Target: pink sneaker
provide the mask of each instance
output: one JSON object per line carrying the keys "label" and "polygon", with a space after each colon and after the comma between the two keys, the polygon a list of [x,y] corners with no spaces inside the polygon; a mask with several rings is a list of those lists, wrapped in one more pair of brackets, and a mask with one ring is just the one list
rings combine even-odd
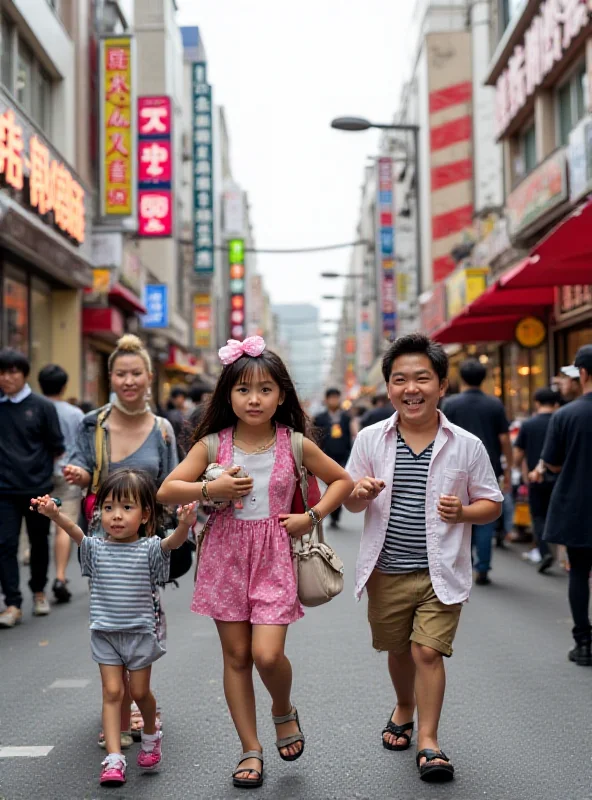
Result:
{"label": "pink sneaker", "polygon": [[137,764],[143,771],[153,771],[159,768],[162,758],[161,747],[162,735],[159,731],[158,736],[155,741],[150,743],[151,747],[148,751],[144,749],[144,740],[143,740],[137,759]]}
{"label": "pink sneaker", "polygon": [[111,786],[123,785],[126,781],[126,763],[124,759],[117,754],[109,754],[102,763],[102,770],[100,778],[100,785]]}

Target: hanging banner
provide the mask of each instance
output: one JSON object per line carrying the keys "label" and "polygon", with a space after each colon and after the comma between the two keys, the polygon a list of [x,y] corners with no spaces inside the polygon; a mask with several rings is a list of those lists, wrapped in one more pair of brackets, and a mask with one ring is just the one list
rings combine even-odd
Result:
{"label": "hanging banner", "polygon": [[142,319],[142,324],[144,328],[167,328],[169,323],[168,302],[168,286],[165,284],[151,284],[145,286],[144,293],[144,302],[147,312]]}
{"label": "hanging banner", "polygon": [[242,341],[245,335],[245,248],[243,239],[234,239],[229,241],[229,278],[230,300],[229,319],[230,337]]}
{"label": "hanging banner", "polygon": [[138,235],[142,237],[170,237],[173,232],[173,213],[172,182],[173,178],[172,157],[172,120],[171,99],[165,96],[138,97],[138,143],[137,147],[138,159],[137,167],[138,175]]}
{"label": "hanging banner", "polygon": [[194,320],[193,324],[194,334],[194,344],[196,348],[206,349],[211,347],[212,311],[211,294],[194,294]]}
{"label": "hanging banner", "polygon": [[122,36],[101,40],[100,79],[100,161],[102,165],[102,175],[100,196],[102,216],[113,217],[125,217],[133,214],[133,166],[132,105],[132,79],[131,36]]}
{"label": "hanging banner", "polygon": [[396,297],[394,245],[393,200],[393,176],[392,159],[388,157],[378,159],[378,187],[377,206],[378,248],[380,268],[381,304],[382,334],[385,339],[392,339],[396,333]]}
{"label": "hanging banner", "polygon": [[213,161],[212,92],[211,87],[207,82],[207,67],[205,62],[197,62],[193,64],[192,84],[193,106],[193,147],[194,249],[194,269],[196,273],[211,274],[214,270],[214,210],[213,187]]}

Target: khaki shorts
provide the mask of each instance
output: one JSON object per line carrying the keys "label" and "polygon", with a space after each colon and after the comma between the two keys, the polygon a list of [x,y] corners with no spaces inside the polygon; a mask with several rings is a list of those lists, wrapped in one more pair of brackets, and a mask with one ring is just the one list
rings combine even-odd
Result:
{"label": "khaki shorts", "polygon": [[74,522],[77,523],[80,514],[82,493],[80,487],[73,485],[67,483],[63,477],[59,476],[54,476],[54,484],[52,492],[53,496],[60,498],[62,501],[61,511]]}
{"label": "khaki shorts", "polygon": [[428,570],[399,574],[387,574],[374,569],[366,586],[368,595],[368,617],[372,633],[372,643],[375,650],[402,653],[408,650],[410,641],[433,648],[447,657],[452,656],[452,647],[460,616],[462,604],[445,605],[436,597]]}

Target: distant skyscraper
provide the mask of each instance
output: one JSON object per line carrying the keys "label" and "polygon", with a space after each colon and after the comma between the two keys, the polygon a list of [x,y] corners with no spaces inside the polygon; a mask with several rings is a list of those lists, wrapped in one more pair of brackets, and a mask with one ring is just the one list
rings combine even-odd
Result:
{"label": "distant skyscraper", "polygon": [[316,400],[321,395],[323,383],[322,364],[323,353],[319,314],[319,310],[316,306],[308,304],[283,304],[272,307],[277,320],[278,339],[301,400]]}

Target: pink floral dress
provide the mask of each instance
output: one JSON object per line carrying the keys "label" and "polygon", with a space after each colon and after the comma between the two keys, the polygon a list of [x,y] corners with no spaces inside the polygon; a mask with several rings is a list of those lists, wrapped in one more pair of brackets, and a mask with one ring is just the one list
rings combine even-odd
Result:
{"label": "pink floral dress", "polygon": [[[296,483],[295,468],[291,447],[290,430],[278,424],[274,456],[266,486],[255,484],[253,492],[268,491],[269,516],[256,519],[238,519],[233,506],[214,513],[212,522],[203,542],[195,588],[191,608],[193,612],[227,622],[248,621],[252,624],[288,625],[303,617],[303,611],[297,596],[297,587],[292,558],[291,539],[279,523],[279,514],[290,513]],[[225,465],[234,463],[233,428],[221,431],[217,462]]]}

